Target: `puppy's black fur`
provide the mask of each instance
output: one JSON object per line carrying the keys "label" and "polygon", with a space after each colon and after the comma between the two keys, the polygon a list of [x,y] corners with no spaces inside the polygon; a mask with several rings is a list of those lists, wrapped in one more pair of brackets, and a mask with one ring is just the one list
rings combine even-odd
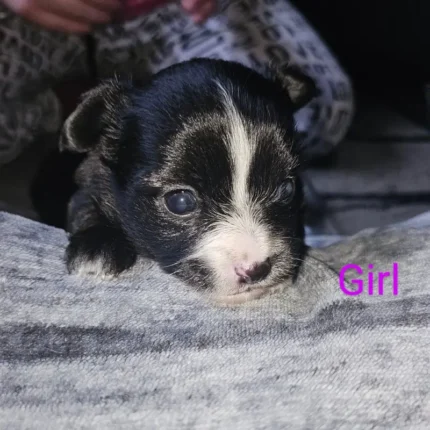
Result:
{"label": "puppy's black fur", "polygon": [[180,277],[197,287],[231,291],[239,287],[255,263],[270,261],[271,272],[254,284],[259,287],[269,287],[296,273],[304,253],[303,199],[300,181],[298,176],[299,160],[293,117],[294,112],[306,104],[315,95],[315,87],[312,81],[295,68],[287,68],[279,72],[267,71],[260,74],[236,63],[206,59],[196,59],[169,67],[138,87],[130,82],[108,81],[86,94],[81,104],[65,123],[60,142],[61,149],[87,155],[75,174],[79,189],[70,202],[67,228],[72,233],[67,253],[67,265],[71,272],[117,275],[133,265],[139,255],[155,260],[163,269]]}

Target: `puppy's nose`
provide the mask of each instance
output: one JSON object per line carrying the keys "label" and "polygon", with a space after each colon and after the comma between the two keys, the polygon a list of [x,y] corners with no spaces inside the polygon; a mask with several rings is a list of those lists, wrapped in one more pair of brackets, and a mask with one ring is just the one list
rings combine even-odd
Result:
{"label": "puppy's nose", "polygon": [[250,284],[258,282],[264,280],[269,274],[271,270],[271,264],[270,259],[266,259],[264,262],[256,263],[249,265],[239,265],[235,267],[235,273],[239,278],[239,282],[244,283]]}

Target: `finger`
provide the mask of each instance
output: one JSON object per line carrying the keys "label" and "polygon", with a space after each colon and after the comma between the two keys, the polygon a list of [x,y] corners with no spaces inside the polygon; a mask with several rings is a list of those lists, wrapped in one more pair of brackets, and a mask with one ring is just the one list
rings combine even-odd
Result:
{"label": "finger", "polygon": [[216,8],[216,3],[214,2],[209,2],[205,4],[200,8],[200,9],[195,12],[191,14],[191,17],[195,23],[202,23],[205,21],[215,12]]}
{"label": "finger", "polygon": [[209,0],[181,0],[181,5],[184,10],[190,14],[198,12],[198,10]]}
{"label": "finger", "polygon": [[216,7],[216,1],[212,0],[182,0],[181,4],[183,8],[187,13],[191,15],[194,21],[198,21],[200,22],[206,19],[215,11]]}
{"label": "finger", "polygon": [[111,17],[109,13],[99,9],[80,0],[58,0],[56,3],[51,0],[43,0],[41,7],[45,12],[55,14],[71,21],[79,21],[85,23],[106,23],[110,21]]}
{"label": "finger", "polygon": [[43,10],[34,10],[28,11],[23,11],[22,16],[43,27],[51,30],[64,32],[71,33],[88,33],[91,29],[89,24],[84,23],[75,21],[68,19],[62,17]]}

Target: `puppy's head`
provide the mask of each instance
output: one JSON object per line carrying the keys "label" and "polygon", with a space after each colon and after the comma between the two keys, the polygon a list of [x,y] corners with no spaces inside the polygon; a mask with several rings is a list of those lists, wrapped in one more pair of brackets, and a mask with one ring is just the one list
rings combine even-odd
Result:
{"label": "puppy's head", "polygon": [[[236,63],[205,59],[197,59],[170,67],[156,75],[147,83],[139,87],[113,81],[105,83],[88,94],[80,106],[65,124],[61,145],[72,150],[92,153],[106,169],[110,180],[96,181],[112,194],[117,216],[124,230],[140,252],[148,254],[167,271],[183,278],[191,285],[208,290],[219,298],[236,302],[259,296],[295,274],[303,254],[302,191],[297,172],[298,164],[293,114],[313,97],[315,89],[311,80],[292,68],[264,76]],[[93,193],[106,192],[95,187]]]}

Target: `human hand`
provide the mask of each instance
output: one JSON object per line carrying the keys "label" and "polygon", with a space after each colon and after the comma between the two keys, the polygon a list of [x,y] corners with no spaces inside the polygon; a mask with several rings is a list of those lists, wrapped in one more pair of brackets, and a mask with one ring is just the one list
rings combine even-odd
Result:
{"label": "human hand", "polygon": [[187,12],[196,23],[201,23],[205,21],[215,12],[217,4],[216,0],[181,0],[181,5],[183,9]]}
{"label": "human hand", "polygon": [[4,4],[16,13],[33,22],[49,29],[70,33],[86,33],[90,31],[93,25],[106,23],[110,21],[112,15],[122,4],[117,0],[2,0]]}
{"label": "human hand", "polygon": [[[125,20],[132,19],[139,15],[148,13],[167,4],[176,1],[174,0],[122,0],[123,8],[119,15]],[[183,9],[196,23],[200,23],[206,20],[216,9],[216,0],[180,0]]]}

